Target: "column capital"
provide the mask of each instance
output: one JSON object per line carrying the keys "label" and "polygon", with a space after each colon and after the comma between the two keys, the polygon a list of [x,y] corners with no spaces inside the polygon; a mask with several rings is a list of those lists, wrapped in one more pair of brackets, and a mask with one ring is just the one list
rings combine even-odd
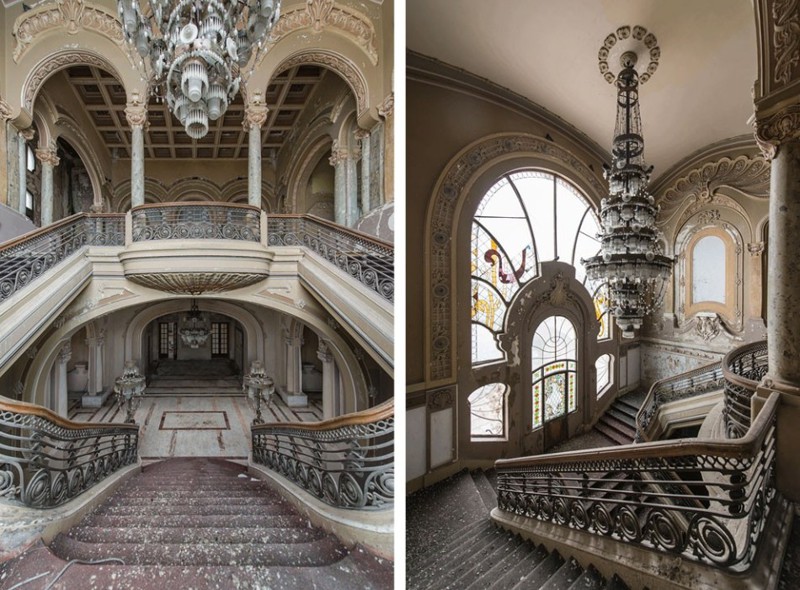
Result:
{"label": "column capital", "polygon": [[319,342],[317,353],[317,357],[324,363],[330,363],[334,361],[334,358],[328,342],[321,339]]}
{"label": "column capital", "polygon": [[35,130],[33,127],[29,127],[20,131],[19,132],[20,136],[22,136],[25,141],[30,141],[34,139],[35,135]]}
{"label": "column capital", "polygon": [[66,364],[71,358],[72,353],[71,346],[71,342],[65,342],[59,351],[58,356],[58,361],[63,364]]}
{"label": "column capital", "polygon": [[800,103],[788,106],[769,117],[754,122],[754,132],[756,141],[764,156],[769,161],[774,159],[781,144],[795,140],[800,139]]}
{"label": "column capital", "polygon": [[359,158],[361,153],[359,149],[355,149],[345,146],[341,146],[338,141],[334,141],[331,150],[331,155],[329,159],[330,164],[334,167],[349,160],[355,160]]}
{"label": "column capital", "polygon": [[57,150],[54,148],[37,148],[35,151],[36,158],[44,164],[47,164],[53,167],[59,166],[60,159],[57,155]]}
{"label": "column capital", "polygon": [[759,242],[747,243],[747,249],[751,256],[756,257],[760,257],[763,253],[765,249],[765,242],[761,241]]}
{"label": "column capital", "polygon": [[126,119],[128,124],[131,128],[138,128],[145,129],[148,125],[148,114],[147,105],[145,104],[136,96],[133,100],[127,103],[125,110]]}
{"label": "column capital", "polygon": [[377,108],[379,116],[385,119],[389,118],[393,114],[394,104],[394,93],[390,93],[378,106]]}
{"label": "column capital", "polygon": [[0,120],[7,121],[11,119],[12,110],[9,104],[0,97]]}
{"label": "column capital", "polygon": [[248,103],[245,108],[244,114],[243,127],[245,131],[249,131],[254,127],[259,130],[266,121],[269,111],[267,104],[262,103],[259,95],[258,99]]}
{"label": "column capital", "polygon": [[370,137],[370,131],[359,127],[355,130],[354,135],[355,138],[360,141],[364,141]]}

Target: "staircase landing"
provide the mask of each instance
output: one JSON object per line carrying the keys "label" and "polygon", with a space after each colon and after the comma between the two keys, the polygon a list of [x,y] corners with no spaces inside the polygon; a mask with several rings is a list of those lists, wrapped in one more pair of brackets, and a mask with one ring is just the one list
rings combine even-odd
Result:
{"label": "staircase landing", "polygon": [[47,548],[41,544],[0,567],[0,587],[6,588],[48,571],[31,588],[45,587],[71,560],[94,561],[116,557],[125,563],[71,564],[51,588],[63,590],[112,588],[116,590],[163,588],[225,589],[284,588],[289,589],[392,588],[392,563],[375,557],[359,548],[347,549],[332,535],[312,526],[310,522],[262,481],[248,476],[244,467],[226,461],[200,458],[170,460],[150,465],[65,534],[59,534]]}

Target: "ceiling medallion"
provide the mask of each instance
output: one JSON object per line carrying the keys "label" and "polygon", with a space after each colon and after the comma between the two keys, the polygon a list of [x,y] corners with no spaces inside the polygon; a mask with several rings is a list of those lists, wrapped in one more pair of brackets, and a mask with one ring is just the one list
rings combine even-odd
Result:
{"label": "ceiling medallion", "polygon": [[170,108],[192,139],[200,139],[208,133],[209,123],[223,115],[239,91],[241,80],[240,69],[249,62],[254,48],[261,48],[279,17],[280,0],[251,0],[232,2],[216,0],[118,0],[118,8],[126,40],[149,64],[149,88],[158,97],[165,96]]}
{"label": "ceiling medallion", "polygon": [[[635,68],[641,55],[661,57],[654,37],[642,27],[620,27],[615,34],[609,35],[599,55],[610,59],[611,53],[607,51],[610,38],[616,39],[611,45],[625,50],[619,57],[619,71],[615,74],[607,67],[603,77],[614,76],[617,89],[617,107],[611,166],[604,166],[605,177],[609,184],[609,194],[601,202],[600,254],[582,262],[585,266],[590,280],[608,285],[611,312],[624,337],[630,338],[641,327],[644,316],[660,306],[670,277],[673,259],[663,255],[659,241],[661,233],[656,227],[657,206],[647,187],[653,167],[647,167],[643,158],[644,147],[638,97],[640,75]],[[650,76],[655,69],[652,60],[641,77]]]}

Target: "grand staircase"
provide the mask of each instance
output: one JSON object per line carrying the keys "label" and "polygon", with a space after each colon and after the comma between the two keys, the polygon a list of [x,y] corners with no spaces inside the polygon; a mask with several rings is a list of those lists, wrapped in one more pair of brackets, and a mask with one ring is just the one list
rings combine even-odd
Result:
{"label": "grand staircase", "polygon": [[497,504],[494,489],[494,470],[469,472],[465,470],[447,479],[409,496],[407,506],[407,586],[408,590],[469,589],[515,590],[539,588],[553,590],[591,590],[595,589],[626,590],[627,586],[616,578],[607,581],[592,567],[585,569],[575,561],[496,526],[487,515]]}
{"label": "grand staircase", "polygon": [[598,432],[612,444],[618,445],[629,444],[633,442],[636,432],[636,416],[646,396],[646,392],[635,391],[620,397],[616,399],[605,413],[600,418],[593,429]]}
{"label": "grand staircase", "polygon": [[[392,588],[392,563],[373,556],[357,547],[349,551],[332,535],[312,526],[310,522],[262,481],[248,476],[244,467],[221,459],[174,459],[150,465],[65,534],[58,535],[48,547],[37,545],[18,558],[0,566],[0,588],[8,588],[39,575],[36,585],[21,588],[45,588],[67,564],[75,560],[57,580],[52,589],[109,588],[116,590],[158,588],[228,589],[279,588],[293,589]],[[110,559],[116,560],[94,565],[82,563]]]}

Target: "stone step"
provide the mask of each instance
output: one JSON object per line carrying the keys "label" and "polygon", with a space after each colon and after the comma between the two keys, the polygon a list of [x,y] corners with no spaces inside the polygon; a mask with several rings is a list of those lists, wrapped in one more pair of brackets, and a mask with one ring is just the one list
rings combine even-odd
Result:
{"label": "stone step", "polygon": [[507,545],[503,551],[499,551],[493,554],[491,561],[485,562],[482,566],[482,572],[474,577],[470,583],[464,587],[464,590],[483,590],[486,586],[487,580],[500,580],[509,570],[513,568],[530,553],[534,548],[530,542],[523,539],[517,535],[514,542]]}
{"label": "stone step", "polygon": [[630,444],[632,440],[602,422],[598,422],[595,426],[594,429],[610,440],[612,444],[621,445]]}
{"label": "stone step", "polygon": [[600,418],[600,422],[617,431],[621,434],[627,437],[632,441],[636,431],[635,426],[632,426],[606,413]]}
{"label": "stone step", "polygon": [[295,513],[285,512],[270,515],[260,514],[220,515],[208,516],[199,513],[190,518],[183,516],[164,516],[157,514],[146,516],[126,516],[90,515],[81,523],[86,526],[109,527],[129,527],[150,528],[169,527],[198,528],[210,527],[215,528],[235,527],[240,528],[273,527],[299,527],[307,525],[308,521]]}
{"label": "stone step", "polygon": [[106,505],[98,509],[94,515],[134,517],[141,516],[147,518],[155,512],[161,517],[172,516],[184,516],[192,519],[200,510],[203,516],[235,516],[250,512],[265,515],[289,514],[294,511],[286,504],[265,504],[252,506],[250,510],[243,508],[243,504],[228,505],[222,497],[217,504],[204,504],[199,506],[190,501],[184,504],[138,505],[133,506],[124,504]]}
{"label": "stone step", "polygon": [[119,527],[75,526],[67,534],[70,538],[87,543],[156,543],[161,544],[198,543],[203,542],[237,544],[249,543],[258,544],[282,543],[291,544],[314,541],[324,536],[323,531],[305,526],[297,527],[260,527],[238,528],[210,527],[203,528],[191,527],[152,527],[148,528],[130,527]]}
{"label": "stone step", "polygon": [[627,425],[635,431],[636,427],[636,413],[628,413],[621,408],[613,405],[607,410],[606,414]]}
{"label": "stone step", "polygon": [[[109,501],[107,505],[149,506],[154,507],[171,505],[175,503],[176,496],[170,495],[163,495],[158,497],[148,496],[137,496],[115,497]],[[224,503],[228,505],[236,505],[246,507],[279,504],[282,502],[280,496],[272,497],[265,497],[260,495],[257,496],[224,497]],[[212,505],[218,504],[220,500],[219,496],[204,496],[200,497],[193,497],[188,500],[193,506]]]}
{"label": "stone step", "polygon": [[497,507],[497,495],[495,490],[483,471],[481,470],[471,471],[471,476],[486,507],[488,512]]}
{"label": "stone step", "polygon": [[[130,487],[121,497],[140,497],[163,498],[167,497],[176,499],[185,498],[219,497],[232,498],[263,497],[266,493],[256,487],[237,487],[233,484],[230,489],[226,490],[218,486],[200,486],[190,489],[176,487],[172,488],[160,487]],[[277,500],[278,496],[273,492],[269,492],[266,496]]]}
{"label": "stone step", "polygon": [[543,546],[535,546],[529,542],[528,545],[529,550],[519,562],[513,566],[495,582],[492,583],[492,590],[509,590],[513,588],[523,580],[527,574],[534,570],[541,562],[548,558],[549,554]]}
{"label": "stone step", "polygon": [[122,558],[126,565],[156,565],[207,566],[211,565],[296,566],[325,566],[340,560],[347,554],[346,550],[331,534],[308,543],[290,544],[279,543],[263,544],[243,543],[237,544],[223,543],[86,543],[61,534],[57,536],[51,545],[53,553],[65,560],[79,559],[88,561],[112,557]]}
{"label": "stone step", "polygon": [[605,581],[599,572],[594,567],[590,565],[588,569],[584,570],[582,574],[575,580],[569,588],[571,590],[599,590],[603,588]]}
{"label": "stone step", "polygon": [[520,590],[534,588],[541,588],[561,567],[564,563],[564,559],[557,551],[553,551],[546,557],[528,574],[514,586],[514,590]]}
{"label": "stone step", "polygon": [[[491,524],[487,519],[469,524],[460,531],[452,536],[450,544],[457,543],[464,539],[469,539],[475,536],[481,530]],[[441,557],[438,553],[430,552],[425,559],[422,560],[412,568],[412,562],[407,559],[407,578],[412,578],[424,571],[430,566],[438,561]]]}
{"label": "stone step", "polygon": [[[483,577],[488,570],[498,561],[500,556],[504,556],[513,551],[520,541],[515,535],[507,532],[492,540],[485,542],[481,547],[470,555],[470,560],[464,564],[449,577],[446,589],[461,590],[473,580]],[[484,578],[487,582],[490,578]]]}
{"label": "stone step", "polygon": [[551,576],[540,588],[540,590],[568,590],[579,577],[583,574],[584,570],[576,560],[572,559],[568,559],[559,569],[556,573]]}

